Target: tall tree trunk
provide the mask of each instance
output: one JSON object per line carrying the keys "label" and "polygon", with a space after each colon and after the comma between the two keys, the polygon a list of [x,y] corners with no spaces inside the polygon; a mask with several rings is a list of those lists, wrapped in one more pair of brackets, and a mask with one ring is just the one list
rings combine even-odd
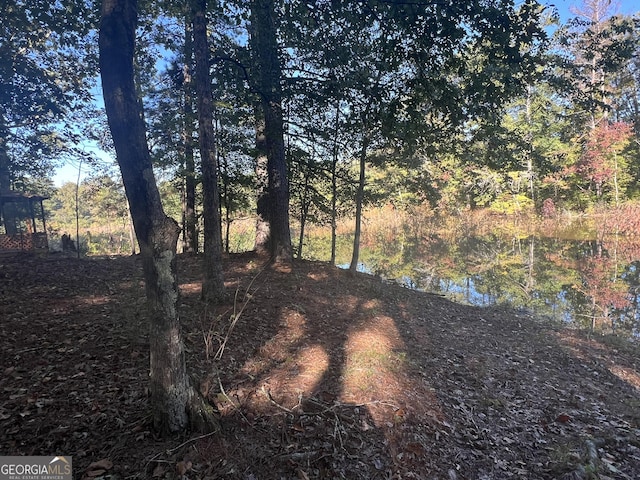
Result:
{"label": "tall tree trunk", "polygon": [[10,190],[11,186],[11,180],[10,161],[8,149],[8,144],[9,130],[7,127],[4,115],[0,111],[0,192],[5,192]]}
{"label": "tall tree trunk", "polygon": [[365,134],[362,143],[359,165],[359,181],[356,196],[355,228],[353,249],[351,263],[349,269],[350,273],[355,273],[358,267],[361,231],[362,209],[364,197],[365,175],[367,154],[369,143],[369,137]]}
{"label": "tall tree trunk", "polygon": [[[225,227],[224,236],[224,240],[223,244],[225,253],[230,253],[230,226],[232,221],[231,217],[231,213],[233,206],[233,199],[229,187],[229,164],[226,155],[219,155],[220,158],[218,163],[221,167],[222,193],[222,197],[224,201],[224,220]],[[222,211],[221,213],[221,219],[222,217]]]}
{"label": "tall tree trunk", "polygon": [[257,104],[254,109],[255,111],[255,131],[256,153],[255,165],[256,187],[256,200],[257,210],[255,246],[255,251],[260,255],[269,255],[271,250],[270,243],[271,236],[270,232],[269,209],[270,201],[269,201],[267,157],[267,150],[264,121],[264,117],[261,104]]}
{"label": "tall tree trunk", "polygon": [[309,199],[309,172],[305,176],[303,191],[303,195],[301,200],[300,217],[300,229],[298,243],[298,247],[297,258],[301,259],[303,250],[304,238],[306,223],[311,202]]}
{"label": "tall tree trunk", "polygon": [[526,120],[527,126],[526,141],[527,147],[526,154],[528,186],[532,202],[536,202],[534,186],[534,178],[535,176],[533,166],[533,156],[534,152],[533,139],[532,99],[533,86],[527,84],[526,109]]}
{"label": "tall tree trunk", "polygon": [[127,208],[128,214],[127,216],[128,222],[129,238],[130,242],[131,256],[136,255],[136,250],[137,240],[135,232],[135,228],[133,223],[133,219],[131,215],[131,211],[127,199]]}
{"label": "tall tree trunk", "polygon": [[336,251],[337,229],[337,171],[336,173],[337,162],[335,156],[332,161],[331,170],[331,249],[330,264],[335,266],[336,260]]}
{"label": "tall tree trunk", "polygon": [[[218,214],[220,225],[219,224],[220,244],[220,249],[221,255],[225,248],[225,244],[223,240],[222,234],[223,200],[222,195],[219,191],[218,200]],[[221,157],[219,152],[219,148],[216,148],[216,163],[218,174],[218,178],[220,178],[222,185],[223,183],[224,200],[226,203],[226,192],[227,194],[226,183],[224,177],[220,169]],[[228,210],[226,218],[229,219]],[[218,134],[216,131],[216,137]],[[228,253],[228,250],[225,251]]]}
{"label": "tall tree trunk", "polygon": [[338,139],[340,120],[339,121],[340,112],[339,101],[336,106],[336,120],[334,134],[334,138],[331,167],[331,256],[330,261],[331,265],[335,265],[336,259],[336,247],[337,225],[337,175],[338,153]]}
{"label": "tall tree trunk", "polygon": [[106,112],[141,252],[150,318],[150,396],[154,428],[163,434],[185,430],[189,425],[198,430],[218,429],[218,424],[214,409],[203,400],[191,385],[186,368],[183,343],[177,310],[178,290],[176,278],[176,248],[179,231],[177,223],[165,215],[154,176],[148,147],[141,103],[137,97],[134,82],[133,56],[137,18],[137,2],[133,0],[103,0],[99,38],[100,66]]}
{"label": "tall tree trunk", "polygon": [[[11,190],[11,171],[7,140],[9,135],[9,130],[6,126],[5,118],[0,111],[0,193],[4,193]],[[4,218],[4,233],[11,235],[17,234],[18,230],[16,224],[16,211],[9,203],[3,210],[2,214]]]}
{"label": "tall tree trunk", "polygon": [[289,186],[284,143],[284,126],[282,107],[281,69],[278,53],[276,16],[274,0],[251,0],[251,28],[250,43],[258,73],[257,82],[264,114],[265,130],[265,139],[267,155],[268,187],[270,238],[269,244],[272,260],[278,263],[291,263],[293,256],[289,219]]}
{"label": "tall tree trunk", "polygon": [[193,28],[196,71],[195,75],[198,104],[199,143],[202,169],[204,232],[204,276],[202,290],[202,299],[207,302],[219,303],[223,300],[225,295],[222,262],[222,248],[220,206],[220,200],[218,188],[218,170],[213,119],[213,104],[211,82],[209,69],[210,59],[207,39],[206,0],[192,0],[193,12]]}
{"label": "tall tree trunk", "polygon": [[193,58],[193,44],[191,11],[189,7],[185,20],[185,40],[184,51],[185,63],[183,71],[184,109],[183,141],[184,147],[185,201],[183,216],[183,227],[184,251],[194,253],[198,252],[198,241],[196,207],[195,197],[196,183],[193,138],[193,91],[191,67]]}

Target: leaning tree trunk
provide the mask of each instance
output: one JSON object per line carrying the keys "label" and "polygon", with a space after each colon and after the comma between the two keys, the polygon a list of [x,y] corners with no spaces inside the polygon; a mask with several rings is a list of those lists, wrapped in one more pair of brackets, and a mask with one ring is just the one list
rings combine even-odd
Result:
{"label": "leaning tree trunk", "polygon": [[178,290],[176,278],[176,248],[179,231],[177,223],[165,215],[154,175],[145,133],[142,107],[135,90],[133,62],[137,9],[136,0],[103,0],[99,38],[101,76],[106,112],[141,252],[150,318],[150,394],[154,428],[163,434],[185,430],[188,426],[200,430],[218,429],[215,410],[200,397],[190,383],[186,368],[183,343],[177,311]]}
{"label": "leaning tree trunk", "polygon": [[275,262],[290,263],[293,257],[289,219],[289,185],[284,143],[284,123],[282,109],[281,69],[278,53],[276,15],[274,0],[251,0],[251,47],[258,73],[257,82],[264,115],[266,149],[267,153],[268,188],[270,239],[269,244],[271,256]]}
{"label": "leaning tree trunk", "polygon": [[202,288],[202,297],[205,302],[220,303],[224,298],[225,290],[222,263],[222,247],[220,205],[218,186],[218,170],[213,119],[212,91],[209,70],[209,54],[207,38],[206,7],[207,0],[193,0],[193,29],[196,70],[195,74],[198,107],[199,141],[202,170],[203,200],[204,230],[204,276]]}

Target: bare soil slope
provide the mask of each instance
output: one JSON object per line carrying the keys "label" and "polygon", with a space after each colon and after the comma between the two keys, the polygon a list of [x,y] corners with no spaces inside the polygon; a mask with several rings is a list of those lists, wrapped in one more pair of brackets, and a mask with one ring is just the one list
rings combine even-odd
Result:
{"label": "bare soil slope", "polygon": [[199,301],[200,261],[197,257],[180,256],[181,311],[190,370],[201,391],[219,407],[224,432],[159,440],[150,429],[147,401],[148,343],[140,260],[135,258],[74,259],[51,254],[48,258],[18,257],[0,258],[0,455],[73,455],[75,478],[302,479],[320,478],[373,479],[410,478],[439,479],[640,479],[640,363],[637,345],[598,341],[506,308],[478,308],[454,304],[439,296],[410,291],[365,275],[353,275],[322,263],[296,262],[290,272],[263,267],[261,260],[247,253],[224,260],[230,299],[227,306],[206,309]]}

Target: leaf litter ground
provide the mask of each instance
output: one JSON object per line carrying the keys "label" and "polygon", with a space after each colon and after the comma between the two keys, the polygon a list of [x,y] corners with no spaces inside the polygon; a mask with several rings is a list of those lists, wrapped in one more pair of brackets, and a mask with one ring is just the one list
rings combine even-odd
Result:
{"label": "leaf litter ground", "polygon": [[199,302],[201,260],[193,255],[179,257],[180,306],[188,365],[201,392],[220,410],[222,433],[160,439],[150,430],[147,391],[149,349],[140,258],[78,259],[52,254],[45,258],[24,256],[0,258],[0,455],[73,455],[75,478],[298,479],[325,478],[366,479],[640,479],[640,364],[637,345],[593,339],[526,314],[501,307],[483,308],[458,305],[436,295],[411,291],[363,274],[354,275],[323,263],[299,261],[290,269],[265,268],[260,259],[248,253],[225,258],[226,283],[230,293],[227,305],[209,309]]}

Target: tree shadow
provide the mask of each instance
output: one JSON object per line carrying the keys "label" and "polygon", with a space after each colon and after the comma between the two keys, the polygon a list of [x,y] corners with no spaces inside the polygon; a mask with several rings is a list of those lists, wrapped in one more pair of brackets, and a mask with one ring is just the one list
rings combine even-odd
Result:
{"label": "tree shadow", "polygon": [[0,278],[1,362],[0,444],[4,453],[22,455],[61,453],[73,455],[77,472],[83,472],[91,463],[108,457],[118,475],[135,478],[175,478],[182,467],[187,478],[479,478],[560,478],[592,467],[611,474],[613,468],[634,479],[640,471],[637,357],[509,309],[466,307],[438,297],[387,284],[367,275],[352,276],[329,265],[298,261],[291,273],[264,271],[249,255],[226,260],[228,288],[250,289],[252,297],[237,321],[220,361],[205,356],[204,320],[222,318],[230,306],[204,312],[199,301],[199,257],[181,261],[180,282],[183,293],[180,306],[189,366],[203,380],[216,368],[224,392],[217,388],[218,378],[207,392],[222,414],[223,433],[209,436],[165,440],[155,439],[147,421],[148,348],[144,293],[139,263],[134,257],[109,260],[31,259],[4,261]]}
{"label": "tree shadow", "polygon": [[[244,464],[230,469],[253,471],[250,463],[260,458],[260,469],[292,476],[298,469],[313,477],[388,478],[401,472],[425,470],[423,459],[429,446],[437,442],[436,430],[442,417],[434,394],[425,377],[421,375],[396,328],[394,319],[384,314],[385,305],[376,298],[381,288],[366,275],[355,280],[336,268],[315,263],[298,262],[291,273],[264,270],[259,282],[254,282],[253,298],[236,325],[220,367],[224,394],[214,391],[214,395],[229,429],[260,436],[261,440],[242,444]],[[265,438],[259,426],[274,423],[279,426],[275,434],[270,427]],[[224,451],[230,447],[218,444],[214,451]],[[237,426],[238,418],[249,423],[243,427]],[[235,280],[232,274],[226,277],[232,284]]]}
{"label": "tree shadow", "polygon": [[[354,426],[363,424],[375,449],[380,460],[367,462],[375,467],[365,475],[431,475],[464,478],[524,475],[539,478],[555,478],[592,467],[583,452],[589,449],[590,436],[597,432],[613,445],[605,450],[612,468],[640,471],[631,451],[619,447],[620,426],[631,432],[638,419],[633,408],[639,400],[630,380],[639,370],[627,364],[623,372],[603,367],[601,357],[594,385],[592,369],[555,336],[556,328],[519,312],[500,308],[477,308],[452,303],[442,298],[387,285],[368,275],[353,277],[332,267],[300,262],[287,278],[266,278],[265,283],[283,291],[266,288],[262,293],[277,309],[265,321],[274,323],[271,337],[251,337],[255,325],[247,324],[248,330],[236,332],[241,343],[253,338],[257,346],[238,364],[237,377],[226,378],[240,409],[262,419],[280,415],[290,420],[287,427],[296,431],[313,411],[332,412],[342,408],[367,414],[351,424],[354,432],[363,433]],[[287,459],[293,465],[317,473],[312,462],[302,464]],[[322,458],[337,458],[335,443],[331,443],[334,453],[324,452]],[[307,451],[303,443],[293,443],[290,448]],[[602,401],[608,391],[616,392],[613,399]],[[637,432],[626,437],[637,444]],[[279,464],[269,463],[269,468],[277,468]]]}

